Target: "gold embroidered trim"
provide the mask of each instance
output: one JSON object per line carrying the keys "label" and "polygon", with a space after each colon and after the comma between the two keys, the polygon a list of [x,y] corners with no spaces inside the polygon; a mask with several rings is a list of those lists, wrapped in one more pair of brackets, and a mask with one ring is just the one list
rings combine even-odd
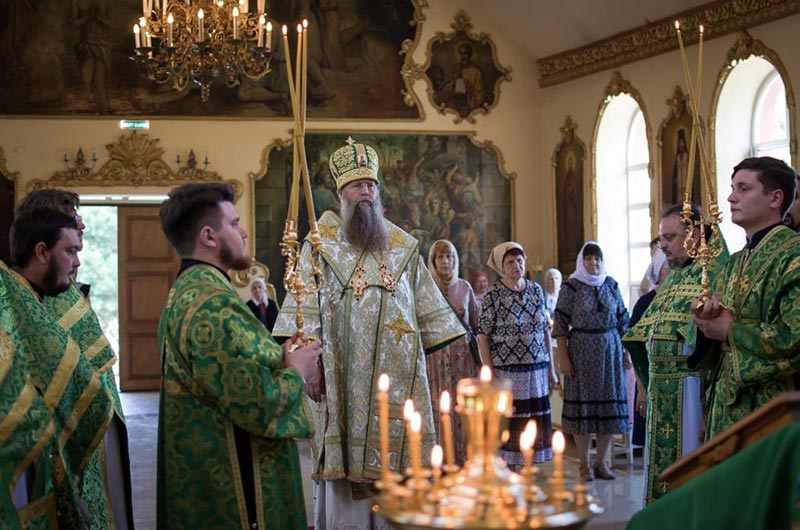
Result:
{"label": "gold embroidered trim", "polygon": [[49,408],[55,409],[65,390],[78,363],[80,350],[76,342],[68,336],[66,348],[62,355],[58,366],[51,380],[48,384],[44,399]]}

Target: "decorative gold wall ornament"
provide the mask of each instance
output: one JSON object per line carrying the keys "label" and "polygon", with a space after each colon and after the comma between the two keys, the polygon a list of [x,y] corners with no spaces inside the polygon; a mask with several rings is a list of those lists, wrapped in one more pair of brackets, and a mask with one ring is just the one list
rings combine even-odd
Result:
{"label": "decorative gold wall ornament", "polygon": [[[589,195],[591,197],[590,228],[588,238],[596,240],[597,236],[597,181],[596,150],[599,127],[606,109],[613,97],[623,94],[627,94],[635,100],[642,111],[645,124],[646,135],[648,143],[648,173],[651,183],[653,182],[653,158],[651,154],[650,143],[652,136],[652,127],[644,100],[637,89],[616,70],[612,75],[611,80],[605,89],[604,96],[599,105],[597,117],[593,132],[590,154],[591,166],[591,171]],[[655,217],[654,204],[652,197],[652,184],[651,186],[651,199],[649,208],[651,220]],[[651,226],[651,233],[655,234],[655,227]]]}
{"label": "decorative gold wall ornament", "polygon": [[761,41],[753,38],[745,29],[739,35],[736,41],[726,54],[726,59],[719,72],[712,96],[709,123],[709,156],[711,169],[716,175],[716,138],[715,134],[717,109],[722,89],[730,73],[738,63],[754,56],[763,58],[772,64],[780,76],[785,88],[789,118],[790,147],[791,163],[792,167],[798,167],[798,150],[796,116],[796,101],[792,84],[787,69],[777,52],[767,46]]}
{"label": "decorative gold wall ornament", "polygon": [[[110,158],[96,171],[84,165],[78,165],[64,171],[58,171],[46,180],[34,179],[26,187],[27,193],[42,189],[63,186],[69,187],[90,186],[106,187],[123,186],[141,187],[146,186],[167,186],[171,187],[191,182],[219,182],[224,180],[218,173],[194,167],[186,166],[173,170],[163,159],[164,149],[158,146],[159,139],[150,139],[148,134],[138,134],[135,130],[129,134],[123,135],[114,143],[105,145]],[[224,181],[233,186],[237,198],[243,194],[243,185],[237,179]]]}
{"label": "decorative gold wall ornament", "polygon": [[421,39],[422,29],[422,22],[426,21],[426,17],[423,13],[423,9],[429,7],[427,0],[412,0],[413,5],[415,6],[413,19],[410,24],[416,26],[417,30],[413,40],[409,39],[404,40],[401,44],[400,54],[405,56],[403,64],[401,68],[401,76],[403,80],[405,88],[401,93],[405,104],[409,107],[417,108],[419,112],[419,120],[423,122],[426,118],[425,110],[421,101],[413,89],[413,82],[421,76],[414,74],[416,65],[413,59],[413,54],[417,49]]}
{"label": "decorative gold wall ornament", "polygon": [[454,22],[450,24],[454,31],[448,34],[437,32],[427,45],[426,64],[420,65],[409,61],[404,65],[402,74],[408,86],[418,79],[424,79],[427,83],[427,94],[432,105],[442,114],[455,114],[454,124],[463,120],[475,124],[475,115],[486,114],[498,103],[501,81],[511,81],[511,68],[502,66],[499,61],[495,45],[487,33],[472,33],[473,26],[466,12],[462,10],[457,13]]}
{"label": "decorative gold wall ornament", "polygon": [[585,240],[585,175],[584,171],[587,151],[586,144],[574,134],[578,126],[569,114],[560,128],[562,136],[551,157],[553,225],[557,235],[553,240],[556,265],[563,274],[567,275],[574,270],[575,258]]}
{"label": "decorative gold wall ornament", "polygon": [[[584,46],[539,59],[539,86],[546,87],[555,85],[574,79],[674,50],[679,47],[674,37],[674,20],[679,18],[686,27],[696,27],[700,24],[708,25],[705,40],[722,36],[747,28],[782,18],[800,12],[800,0],[717,0],[697,7]],[[698,41],[698,35],[693,33],[685,36],[684,43],[690,45]]]}

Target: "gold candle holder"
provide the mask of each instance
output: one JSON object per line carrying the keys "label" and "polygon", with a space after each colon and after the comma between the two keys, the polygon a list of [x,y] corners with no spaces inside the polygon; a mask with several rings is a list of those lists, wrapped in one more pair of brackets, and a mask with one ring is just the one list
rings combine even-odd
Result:
{"label": "gold candle holder", "polygon": [[[602,512],[602,507],[597,500],[561,475],[559,487],[551,481],[543,481],[540,488],[533,466],[523,475],[512,472],[498,454],[501,441],[508,438],[507,423],[512,411],[511,381],[491,378],[491,371],[486,371],[480,379],[462,379],[457,386],[457,408],[467,431],[470,454],[462,469],[441,476],[441,448],[431,455],[432,473],[415,469],[416,452],[412,453],[412,467],[406,480],[393,483],[383,489],[375,501],[374,510],[401,530],[432,528],[479,529],[536,528],[581,528],[592,517]],[[527,432],[525,446],[532,448],[535,435],[531,427]],[[413,404],[406,403],[414,418]]]}

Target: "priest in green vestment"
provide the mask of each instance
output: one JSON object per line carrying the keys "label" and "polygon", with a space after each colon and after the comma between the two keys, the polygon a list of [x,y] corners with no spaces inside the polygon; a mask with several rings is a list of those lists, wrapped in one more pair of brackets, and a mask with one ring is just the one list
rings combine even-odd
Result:
{"label": "priest in green vestment", "polygon": [[[405,400],[412,399],[422,418],[422,454],[428,456],[435,441],[431,399],[427,377],[425,355],[464,335],[465,331],[420,258],[418,240],[383,218],[378,187],[378,156],[372,147],[350,141],[332,154],[329,163],[342,204],[342,218],[328,210],[318,221],[324,252],[320,258],[323,280],[321,293],[307,296],[302,302],[305,334],[322,340],[325,390],[325,398],[313,407],[316,420],[313,479],[320,481],[316,496],[315,527],[319,530],[346,528],[368,529],[387,524],[370,516],[372,484],[381,474],[377,392],[377,381],[382,372],[389,375],[390,466],[394,472],[402,472],[408,464],[408,446],[402,412]],[[288,337],[296,330],[296,300],[287,295],[274,328],[274,335]],[[310,244],[306,243],[302,250],[303,276],[310,277]]]}
{"label": "priest in green vestment", "polygon": [[[696,246],[700,243],[699,223],[701,218],[699,209],[693,205],[691,218],[695,226],[692,232],[691,240],[687,241],[686,226],[681,217],[681,205],[668,207],[662,214],[659,226],[659,244],[666,257],[670,272],[642,317],[624,336],[623,343],[630,354],[639,379],[647,390],[644,503],[648,504],[667,493],[667,484],[656,479],[670,465],[701,445],[705,429],[702,403],[703,383],[700,370],[688,368],[687,359],[695,351],[694,334],[687,334],[687,326],[692,326],[691,304],[702,294],[702,266],[689,257],[684,242]],[[710,246],[722,245],[721,255],[710,263],[708,274],[712,280],[727,260],[728,254],[722,242],[713,239],[708,242]]]}
{"label": "priest in green vestment", "polygon": [[703,360],[704,366],[714,366],[714,382],[709,395],[710,413],[707,423],[707,440],[782,393],[794,389],[793,375],[800,369],[800,235],[781,223],[795,196],[796,173],[782,161],[769,157],[747,158],[734,168],[732,179],[732,191],[729,197],[732,221],[744,229],[747,237],[746,247],[732,256],[717,278],[714,296],[705,299],[701,307],[695,309],[694,321],[698,330],[715,343]]}
{"label": "priest in green vestment", "polygon": [[245,252],[246,233],[240,225],[232,186],[216,184],[187,184],[173,189],[159,211],[164,233],[182,258],[181,268],[166,301],[159,324],[162,371],[159,412],[157,472],[157,521],[160,530],[235,529],[305,530],[307,526],[296,438],[310,437],[311,429],[303,396],[305,390],[319,381],[317,363],[321,349],[319,342],[285,353],[231,285],[227,270],[248,268],[250,261]]}
{"label": "priest in green vestment", "polygon": [[[72,277],[73,281],[68,289],[56,296],[44,297],[44,304],[62,327],[67,330],[79,346],[84,356],[99,373],[103,392],[108,395],[114,406],[114,414],[110,420],[102,441],[88,463],[81,480],[81,495],[91,515],[92,530],[133,530],[133,518],[127,430],[112,367],[117,361],[117,357],[106,338],[96,314]],[[78,195],[70,191],[58,189],[42,189],[26,195],[16,209],[16,215],[21,216],[38,209],[51,209],[73,217],[76,222],[79,239],[83,244],[83,232],[86,227],[77,210],[80,203]]]}
{"label": "priest in green vestment", "polygon": [[76,487],[100,441],[113,412],[113,401],[102,389],[100,372],[89,362],[76,341],[61,327],[42,301],[69,289],[75,269],[80,265],[77,255],[80,244],[75,220],[70,216],[50,210],[36,210],[18,217],[11,227],[12,270],[0,262],[0,404],[3,419],[0,423],[0,483],[5,493],[1,501],[0,522],[2,528],[37,528],[82,529],[90,527],[91,519]]}

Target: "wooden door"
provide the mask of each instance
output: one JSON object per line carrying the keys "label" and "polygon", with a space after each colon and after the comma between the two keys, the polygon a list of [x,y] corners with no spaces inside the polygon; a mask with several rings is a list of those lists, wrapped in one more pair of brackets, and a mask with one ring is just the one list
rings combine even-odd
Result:
{"label": "wooden door", "polygon": [[180,260],[163,233],[160,225],[157,206],[119,206],[118,212],[119,284],[120,364],[120,388],[124,391],[158,390],[160,379],[160,358],[157,340],[157,328],[161,310],[178,271]]}

